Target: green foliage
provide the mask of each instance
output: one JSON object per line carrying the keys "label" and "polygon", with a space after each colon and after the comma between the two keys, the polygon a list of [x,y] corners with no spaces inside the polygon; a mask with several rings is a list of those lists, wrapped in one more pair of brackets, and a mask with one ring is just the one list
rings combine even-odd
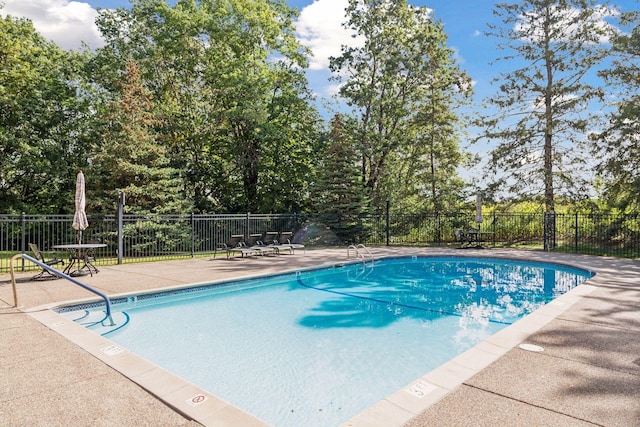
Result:
{"label": "green foliage", "polygon": [[153,215],[148,215],[134,223],[126,224],[123,228],[123,235],[130,252],[124,256],[140,257],[147,256],[151,254],[158,255],[174,254],[191,250],[191,236],[192,231],[188,221],[167,221]]}
{"label": "green foliage", "polygon": [[[454,111],[470,92],[470,81],[454,64],[452,51],[446,47],[446,37],[441,23],[435,21],[427,8],[410,6],[406,0],[350,0],[347,10],[348,20],[346,24],[364,44],[356,47],[344,47],[340,57],[331,59],[331,67],[338,81],[345,77],[339,93],[353,109],[352,118],[357,125],[353,129],[353,136],[361,161],[362,181],[371,193],[373,205],[376,209],[382,209],[386,199],[418,199],[429,197],[431,207],[440,207],[447,203],[441,196],[448,189],[461,187],[455,168],[463,157],[458,146],[458,121]],[[425,208],[421,202],[416,209]]]}
{"label": "green foliage", "polygon": [[134,61],[129,60],[123,73],[118,96],[108,105],[105,112],[103,133],[94,158],[95,170],[100,177],[95,184],[98,193],[91,205],[98,212],[114,212],[118,192],[126,193],[126,204],[125,211],[129,213],[182,213],[191,210],[181,190],[181,181],[178,177],[178,171],[170,167],[166,149],[156,141],[155,127],[158,121],[153,113],[153,103],[147,90],[143,87],[137,65]]}
{"label": "green foliage", "polygon": [[[406,0],[349,0],[347,25],[363,44],[347,48],[330,63],[338,81],[343,79],[340,94],[353,110],[333,122],[330,135],[325,132],[304,73],[309,52],[297,42],[293,22],[297,14],[281,0],[133,0],[128,8],[101,11],[97,22],[107,44],[95,52],[67,53],[39,35],[29,21],[10,17],[0,18],[0,212],[72,213],[75,171],[82,167],[87,177],[88,211],[103,213],[114,212],[117,191],[126,191],[128,213],[236,212],[322,212],[339,219],[345,242],[373,228],[359,214],[384,211],[386,199],[391,201],[392,213],[440,213],[474,209],[465,202],[466,184],[456,171],[470,160],[460,146],[465,120],[458,114],[471,95],[470,79],[455,63],[443,27],[426,8],[410,6]],[[501,114],[482,118],[486,138],[498,141],[489,167],[506,173],[485,191],[487,202],[497,201],[504,190],[516,195],[504,209],[527,212],[576,210],[587,213],[604,208],[626,213],[640,207],[639,94],[638,54],[640,47],[637,12],[619,18],[630,30],[614,34],[597,20],[609,11],[593,0],[528,0],[495,6],[504,26],[490,28],[501,48],[510,49],[501,60],[517,58],[522,66],[497,77],[498,94],[489,101]],[[600,160],[598,184],[606,203],[591,201],[583,170],[587,158],[584,134],[597,124],[581,112],[599,102],[605,89],[583,83],[609,53],[615,55],[610,68],[600,74],[615,92],[615,110],[591,141],[594,156]],[[419,241],[417,224],[400,224],[404,234]],[[608,36],[613,42],[611,53],[600,42]],[[330,235],[324,224],[317,235]]]}
{"label": "green foliage", "polygon": [[602,25],[601,17],[613,15],[606,2],[600,3],[593,0],[572,0],[560,2],[549,0],[525,0],[517,3],[496,5],[495,14],[502,18],[502,26],[490,26],[489,35],[499,39],[498,47],[508,51],[499,59],[519,64],[518,68],[502,74],[493,80],[499,85],[496,95],[486,100],[497,112],[495,116],[483,117],[476,123],[485,129],[482,139],[496,140],[498,144],[491,154],[490,172],[504,172],[503,190],[525,197],[544,196],[545,208],[548,212],[554,212],[556,193],[572,198],[581,198],[588,194],[588,183],[583,172],[588,158],[584,137],[589,121],[582,113],[596,102],[603,99],[604,89],[587,84],[586,78],[609,52],[602,42],[613,34],[612,26]]}
{"label": "green foliage", "polygon": [[640,67],[640,12],[634,12],[623,15],[623,22],[631,27],[630,31],[617,33],[613,39],[613,52],[615,56],[610,68],[600,73],[612,87],[617,89],[615,105],[615,111],[608,115],[609,122],[604,131],[592,136],[594,155],[601,160],[597,169],[601,178],[600,187],[608,206],[623,212],[637,211],[640,206]]}
{"label": "green foliage", "polygon": [[99,52],[93,68],[103,71],[104,87],[112,87],[116,79],[106,65],[133,57],[139,65],[143,82],[153,96],[157,116],[162,118],[158,131],[164,145],[171,150],[172,164],[183,172],[185,194],[194,201],[195,212],[228,211],[267,211],[273,208],[292,210],[304,209],[313,159],[310,147],[318,135],[320,120],[313,106],[303,73],[307,52],[296,42],[293,25],[294,12],[281,0],[179,0],[172,7],[165,1],[135,0],[131,9],[102,12],[97,24],[107,39],[107,46]]}
{"label": "green foliage", "polygon": [[363,237],[363,225],[360,215],[366,213],[368,204],[360,174],[357,165],[357,156],[349,130],[339,114],[332,119],[329,140],[322,158],[322,164],[318,173],[318,181],[314,192],[315,204],[315,211],[327,216],[326,225],[336,230],[339,238],[346,243],[356,243],[356,236]]}
{"label": "green foliage", "polygon": [[81,142],[84,120],[87,113],[87,104],[76,96],[79,67],[83,59],[82,55],[64,52],[38,34],[30,21],[7,16],[0,19],[0,211],[8,213],[63,212],[73,211],[73,197],[71,193],[75,179],[75,167],[85,165],[87,154]]}

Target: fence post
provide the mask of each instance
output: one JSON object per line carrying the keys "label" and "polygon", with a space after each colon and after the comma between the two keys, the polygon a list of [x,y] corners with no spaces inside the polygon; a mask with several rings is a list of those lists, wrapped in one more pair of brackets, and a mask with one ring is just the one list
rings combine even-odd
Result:
{"label": "fence post", "polygon": [[493,213],[492,230],[492,236],[493,244],[494,248],[496,244],[496,228],[497,230],[496,223],[496,213],[494,209]]}
{"label": "fence post", "polygon": [[246,215],[246,234],[245,239],[249,240],[249,235],[251,234],[250,225],[250,212],[247,212]]}
{"label": "fence post", "polygon": [[575,249],[575,253],[578,253],[579,240],[578,221],[578,212],[576,212],[575,215],[575,223],[574,221],[575,227]]}
{"label": "fence post", "polygon": [[[21,252],[24,254],[26,250],[26,215],[23,211],[21,214]],[[25,272],[25,262],[24,258],[21,258],[21,271]]]}
{"label": "fence post", "polygon": [[125,192],[118,192],[117,223],[118,230],[117,237],[117,243],[118,247],[117,252],[118,264],[123,264],[123,210],[125,203]]}
{"label": "fence post", "polygon": [[195,255],[195,220],[193,211],[190,215],[191,225],[191,257],[193,258]]}
{"label": "fence post", "polygon": [[386,202],[386,228],[385,232],[386,236],[386,246],[390,246],[390,202],[388,199]]}

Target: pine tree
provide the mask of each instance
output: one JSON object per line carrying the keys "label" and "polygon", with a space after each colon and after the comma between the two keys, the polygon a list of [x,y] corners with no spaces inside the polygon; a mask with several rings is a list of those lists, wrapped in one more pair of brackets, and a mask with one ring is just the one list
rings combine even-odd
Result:
{"label": "pine tree", "polygon": [[490,170],[501,175],[504,191],[525,198],[539,197],[544,200],[546,212],[554,213],[556,194],[579,198],[588,194],[589,179],[584,180],[587,157],[585,133],[590,130],[589,109],[594,107],[593,101],[603,100],[604,90],[589,83],[587,77],[594,74],[596,68],[609,52],[604,42],[612,35],[612,28],[603,19],[616,14],[605,3],[592,0],[523,0],[512,4],[497,4],[494,14],[502,18],[503,26],[491,25],[489,35],[500,39],[498,47],[508,52],[499,59],[515,66],[515,70],[503,73],[493,80],[499,85],[497,93],[486,101],[496,113],[481,119],[478,125],[485,129],[481,139],[497,142],[496,148],[491,151]]}
{"label": "pine tree", "polygon": [[[432,9],[410,5],[406,0],[350,0],[346,10],[348,19],[345,24],[362,42],[361,46],[343,47],[341,56],[331,59],[330,68],[335,74],[335,79],[341,81],[340,95],[353,109],[353,134],[359,156],[363,184],[368,188],[375,208],[381,209],[387,199],[405,196],[407,187],[414,196],[423,187],[433,184],[439,186],[443,181],[426,175],[421,147],[425,136],[435,143],[451,143],[453,156],[448,159],[442,159],[444,163],[457,163],[461,158],[458,142],[457,121],[453,116],[453,129],[447,129],[443,139],[431,132],[445,131],[444,127],[434,130],[433,120],[423,120],[430,112],[440,107],[455,116],[454,109],[469,92],[470,79],[456,66],[452,50],[447,47],[443,24],[433,17]],[[405,176],[397,176],[400,167],[405,172]],[[449,151],[441,150],[439,155],[448,155]],[[455,175],[455,167],[448,170]],[[434,199],[433,204],[443,204]]]}
{"label": "pine tree", "polygon": [[327,148],[323,156],[316,191],[316,208],[319,213],[327,215],[327,225],[332,226],[339,238],[346,243],[353,243],[362,237],[363,229],[361,223],[360,215],[366,212],[366,199],[358,165],[358,156],[353,146],[350,136],[340,115],[335,115],[331,121],[329,139]]}
{"label": "pine tree", "polygon": [[105,126],[102,137],[102,144],[93,161],[101,179],[98,185],[102,197],[96,202],[103,212],[112,212],[118,192],[124,192],[126,196],[126,211],[139,214],[156,213],[182,213],[189,212],[189,205],[185,200],[180,187],[181,181],[176,170],[170,166],[167,150],[156,142],[154,129],[158,124],[153,112],[153,103],[148,91],[142,85],[137,64],[130,59],[126,64],[117,96],[108,106],[105,113]]}
{"label": "pine tree", "polygon": [[597,169],[603,183],[604,195],[609,206],[636,213],[640,205],[640,11],[624,13],[622,23],[631,26],[631,30],[618,32],[613,39],[613,52],[615,57],[611,67],[601,73],[612,88],[617,90],[615,101],[615,110],[608,116],[609,122],[604,131],[593,136],[595,157],[601,160]]}

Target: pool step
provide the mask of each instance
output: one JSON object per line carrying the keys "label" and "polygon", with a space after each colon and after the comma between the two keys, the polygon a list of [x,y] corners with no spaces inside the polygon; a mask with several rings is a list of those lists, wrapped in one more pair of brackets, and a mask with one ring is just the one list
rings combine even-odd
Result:
{"label": "pool step", "polygon": [[107,319],[105,311],[98,311],[82,310],[84,311],[79,311],[64,313],[64,316],[85,327],[101,335],[105,335],[114,331],[120,329],[128,324],[130,319],[129,315],[125,312],[113,312],[110,320],[108,317]]}

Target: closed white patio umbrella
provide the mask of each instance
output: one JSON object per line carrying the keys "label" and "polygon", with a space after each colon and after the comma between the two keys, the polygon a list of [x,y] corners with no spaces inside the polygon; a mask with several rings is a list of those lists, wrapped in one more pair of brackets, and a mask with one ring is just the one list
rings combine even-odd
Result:
{"label": "closed white patio umbrella", "polygon": [[479,225],[483,221],[482,212],[482,197],[480,192],[477,192],[476,197],[476,213],[475,222]]}
{"label": "closed white patio umbrella", "polygon": [[75,211],[72,225],[73,229],[78,230],[78,243],[82,244],[82,231],[88,227],[88,221],[85,210],[86,203],[85,188],[85,180],[83,172],[79,171],[77,175],[75,198]]}

